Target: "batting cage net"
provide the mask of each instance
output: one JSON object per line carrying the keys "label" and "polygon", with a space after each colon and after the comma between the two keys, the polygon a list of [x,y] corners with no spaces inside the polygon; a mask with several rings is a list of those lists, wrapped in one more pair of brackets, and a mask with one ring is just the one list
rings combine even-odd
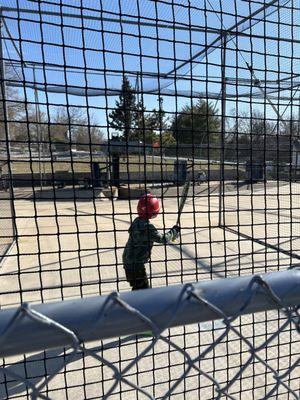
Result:
{"label": "batting cage net", "polygon": [[1,310],[0,314],[1,398],[92,399],[96,398],[129,399],[299,398],[299,303],[300,187],[298,182],[300,166],[300,85],[299,32],[300,4],[298,0],[249,1],[243,0],[1,0],[0,203]]}

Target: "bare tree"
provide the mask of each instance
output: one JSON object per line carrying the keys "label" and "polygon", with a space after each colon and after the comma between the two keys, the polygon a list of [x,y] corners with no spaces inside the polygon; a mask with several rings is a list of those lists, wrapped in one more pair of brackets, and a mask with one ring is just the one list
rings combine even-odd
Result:
{"label": "bare tree", "polygon": [[276,147],[276,125],[274,121],[259,110],[253,110],[250,116],[246,111],[241,112],[238,116],[231,117],[232,124],[228,128],[228,133],[226,139],[226,158],[231,160],[240,161],[248,160],[251,158],[253,162],[259,162],[272,158],[272,153]]}
{"label": "bare tree", "polygon": [[103,142],[104,135],[96,123],[93,114],[88,119],[87,110],[79,107],[58,107],[53,115],[51,126],[51,142],[59,149],[66,149],[73,145],[78,149],[85,150],[94,149],[99,146],[99,144]]}

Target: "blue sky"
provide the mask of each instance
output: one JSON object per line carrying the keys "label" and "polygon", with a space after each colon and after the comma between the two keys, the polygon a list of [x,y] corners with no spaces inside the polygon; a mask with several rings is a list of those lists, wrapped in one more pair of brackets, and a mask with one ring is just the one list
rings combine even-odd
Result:
{"label": "blue sky", "polygon": [[[83,91],[83,96],[48,93],[48,101],[55,104],[85,105],[96,108],[93,112],[98,123],[107,126],[105,107],[113,107],[116,97],[85,97],[84,88],[100,89],[98,88],[119,89],[123,75],[112,71],[139,71],[143,76],[142,83],[144,90],[154,90],[159,87],[171,90],[208,93],[209,92],[220,93],[220,61],[221,55],[219,47],[202,59],[197,58],[191,63],[177,70],[178,75],[185,74],[187,79],[173,78],[160,80],[156,77],[147,77],[146,73],[168,73],[195,54],[204,48],[205,43],[209,43],[216,38],[216,34],[176,29],[179,25],[189,27],[228,28],[262,6],[260,1],[232,0],[165,0],[158,2],[151,0],[84,0],[82,10],[80,0],[63,0],[64,8],[59,6],[60,0],[34,2],[25,0],[1,0],[3,7],[23,8],[37,10],[36,14],[5,12],[7,26],[25,62],[35,62],[44,65],[54,64],[58,70],[54,71],[47,67],[36,70],[37,83],[63,86],[67,84]],[[298,0],[282,1],[286,6],[278,11],[277,7],[270,7],[264,22],[252,23],[251,33],[255,35],[264,35],[274,38],[264,40],[239,37],[237,43],[238,53],[233,41],[228,43],[226,77],[231,78],[252,78],[246,67],[245,60],[252,64],[258,79],[281,79],[295,73],[300,73],[299,62],[299,43],[278,42],[275,38],[300,40],[298,21],[300,16]],[[148,27],[101,20],[101,18],[118,18],[121,13],[123,19],[137,20],[175,25],[175,29]],[[167,112],[174,112],[191,100],[180,96],[164,96],[164,106]],[[16,61],[21,60],[10,39],[5,39],[5,57]],[[77,15],[97,17],[93,19],[68,17],[63,19],[59,16],[40,14],[39,10],[44,11],[72,13]],[[16,68],[20,81],[33,81],[32,67]],[[158,106],[157,95],[143,95],[144,104],[149,110]],[[234,100],[227,103],[228,111],[238,105],[239,110],[249,111],[249,102],[238,102]],[[229,94],[239,94],[249,91],[249,87],[228,85],[227,90]],[[268,117],[274,117],[274,113],[264,100],[259,100]],[[289,90],[283,95],[299,99],[299,93]],[[33,89],[26,88],[26,94],[29,99],[33,99]],[[39,96],[41,103],[46,103],[46,95],[40,91]],[[136,77],[128,74],[132,85],[136,85]],[[298,99],[294,107],[297,112]],[[278,108],[284,110],[284,105]]]}

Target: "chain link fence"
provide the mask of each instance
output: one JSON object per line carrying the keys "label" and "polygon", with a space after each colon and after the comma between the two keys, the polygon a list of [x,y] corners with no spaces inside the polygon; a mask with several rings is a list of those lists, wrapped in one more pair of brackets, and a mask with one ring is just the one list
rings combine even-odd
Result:
{"label": "chain link fence", "polygon": [[[30,352],[67,344],[67,350],[58,349],[59,363],[51,364],[51,350],[40,365],[40,375],[30,379],[31,370],[27,367],[22,373],[11,365],[1,367],[3,378],[1,392],[5,391],[7,398],[17,398],[16,387],[21,392],[26,388],[27,396],[32,398],[75,398],[71,395],[75,383],[68,380],[68,372],[75,372],[75,378],[80,376],[78,366],[82,362],[89,373],[76,381],[85,394],[78,389],[77,398],[113,398],[122,392],[122,398],[164,399],[188,396],[204,399],[239,399],[242,394],[246,398],[288,398],[299,399],[299,355],[297,351],[300,331],[299,298],[300,271],[295,269],[287,272],[186,285],[137,293],[118,294],[114,292],[102,299],[89,299],[37,306],[24,305],[15,310],[7,310],[0,313],[1,326],[0,347],[2,356],[16,354],[22,349]],[[198,319],[200,323],[200,341],[193,340],[175,334],[178,325],[191,323]],[[117,337],[126,331],[132,333],[114,341],[106,340],[95,346],[95,338]],[[126,358],[120,359],[120,342],[127,343]],[[158,371],[169,361],[169,376],[165,376]],[[97,387],[91,383],[92,372],[97,367]],[[63,370],[67,384],[63,397],[61,387]],[[155,371],[149,368],[150,360],[155,361]],[[134,345],[137,351],[135,357],[131,357]],[[245,328],[247,319],[253,330]],[[193,325],[183,328],[193,332]],[[225,371],[222,366],[225,361],[228,365]],[[92,339],[93,347],[86,345]],[[256,311],[257,314],[244,315]],[[161,308],[156,307],[161,301]],[[76,311],[72,317],[72,309]]]}
{"label": "chain link fence", "polygon": [[[3,358],[0,399],[46,398],[57,399],[164,399],[216,399],[299,398],[299,286],[297,270],[260,279],[259,274],[285,270],[298,263],[300,256],[300,199],[299,48],[300,26],[296,21],[300,11],[298,0],[171,0],[75,0],[1,0],[0,48],[1,74],[0,157],[4,162],[0,176],[0,249],[1,269],[0,354]],[[149,191],[158,198],[162,208],[153,225],[163,234],[176,224],[183,185],[190,179],[191,183],[180,221],[181,232],[176,242],[154,246],[146,267],[148,284],[156,291],[128,294],[130,283],[123,267],[123,254],[129,235],[128,231],[137,217],[137,198]],[[240,286],[218,278],[239,277],[252,275]],[[15,237],[17,246],[7,253]],[[204,282],[181,286],[188,282]]]}

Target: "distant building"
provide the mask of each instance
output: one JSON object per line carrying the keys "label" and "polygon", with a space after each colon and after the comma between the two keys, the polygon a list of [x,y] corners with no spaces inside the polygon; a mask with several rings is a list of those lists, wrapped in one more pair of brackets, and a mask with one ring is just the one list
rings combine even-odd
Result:
{"label": "distant building", "polygon": [[137,154],[143,155],[145,151],[147,155],[152,153],[152,146],[153,145],[149,144],[144,145],[144,143],[140,141],[125,141],[115,138],[111,139],[110,139],[105,143],[101,144],[100,148],[104,153],[113,155],[114,154],[118,155]]}

